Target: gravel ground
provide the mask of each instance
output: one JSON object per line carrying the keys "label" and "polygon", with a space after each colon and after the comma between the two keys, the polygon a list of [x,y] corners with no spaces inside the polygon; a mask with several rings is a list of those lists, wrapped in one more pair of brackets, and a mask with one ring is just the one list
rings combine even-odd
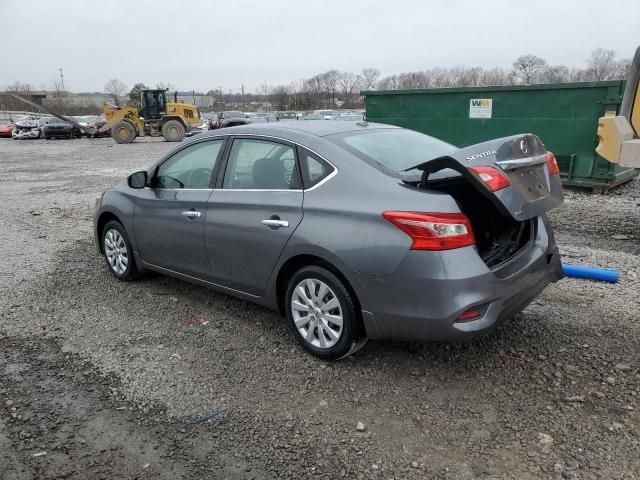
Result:
{"label": "gravel ground", "polygon": [[[93,246],[91,220],[96,195],[129,172],[158,158],[172,145],[153,139],[120,146],[109,140],[0,141],[0,470],[0,479],[63,478],[219,478],[242,479],[305,478],[456,479],[640,479],[640,179],[600,197],[573,191],[551,217],[565,261],[613,267],[621,270],[621,281],[614,285],[567,279],[553,285],[513,321],[487,336],[463,345],[370,342],[358,355],[337,363],[322,363],[297,348],[282,319],[264,308],[159,275],[149,275],[134,283],[119,283],[109,273]],[[211,420],[198,420],[225,409]]]}

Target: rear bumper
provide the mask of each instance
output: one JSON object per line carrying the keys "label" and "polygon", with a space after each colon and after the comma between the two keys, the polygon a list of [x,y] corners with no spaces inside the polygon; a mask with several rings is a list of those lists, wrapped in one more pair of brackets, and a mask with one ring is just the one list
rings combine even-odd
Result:
{"label": "rear bumper", "polygon": [[[543,218],[539,218],[536,230],[536,235],[531,244],[505,265],[496,270],[489,270],[477,253],[475,246],[440,252],[410,251],[393,274],[382,276],[359,274],[355,277],[356,290],[362,306],[366,331],[369,338],[393,338],[417,340],[456,341],[464,340],[494,327],[517,313],[536,297],[548,284],[563,278],[560,257],[552,235]],[[457,322],[459,315],[474,307],[487,306],[484,316],[471,321]]]}

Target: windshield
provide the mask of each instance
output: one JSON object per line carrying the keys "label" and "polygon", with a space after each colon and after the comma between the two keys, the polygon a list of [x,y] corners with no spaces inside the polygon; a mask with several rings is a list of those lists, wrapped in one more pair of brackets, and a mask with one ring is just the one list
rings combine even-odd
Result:
{"label": "windshield", "polygon": [[374,129],[366,131],[356,131],[327,137],[357,156],[380,169],[403,177],[414,176],[420,172],[415,169],[405,172],[408,168],[445,155],[457,149],[455,146],[430,136],[407,129]]}

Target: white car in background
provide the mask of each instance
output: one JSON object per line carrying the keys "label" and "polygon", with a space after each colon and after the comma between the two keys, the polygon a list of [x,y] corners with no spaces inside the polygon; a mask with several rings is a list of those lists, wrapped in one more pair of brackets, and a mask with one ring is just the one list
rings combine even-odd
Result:
{"label": "white car in background", "polygon": [[321,115],[323,116],[325,120],[331,120],[335,118],[337,113],[333,110],[316,110],[312,113],[316,114]]}

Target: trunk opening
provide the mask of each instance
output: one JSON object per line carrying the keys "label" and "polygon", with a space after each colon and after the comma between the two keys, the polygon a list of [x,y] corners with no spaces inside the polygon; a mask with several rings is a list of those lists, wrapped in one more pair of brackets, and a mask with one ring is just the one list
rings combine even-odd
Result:
{"label": "trunk opening", "polygon": [[521,221],[517,221],[513,217],[502,214],[495,205],[472,184],[466,178],[458,178],[436,181],[427,182],[427,188],[444,192],[452,196],[458,204],[462,212],[468,217],[473,229],[479,254],[489,268],[494,268],[512,258],[525,248],[533,238],[533,219]]}

